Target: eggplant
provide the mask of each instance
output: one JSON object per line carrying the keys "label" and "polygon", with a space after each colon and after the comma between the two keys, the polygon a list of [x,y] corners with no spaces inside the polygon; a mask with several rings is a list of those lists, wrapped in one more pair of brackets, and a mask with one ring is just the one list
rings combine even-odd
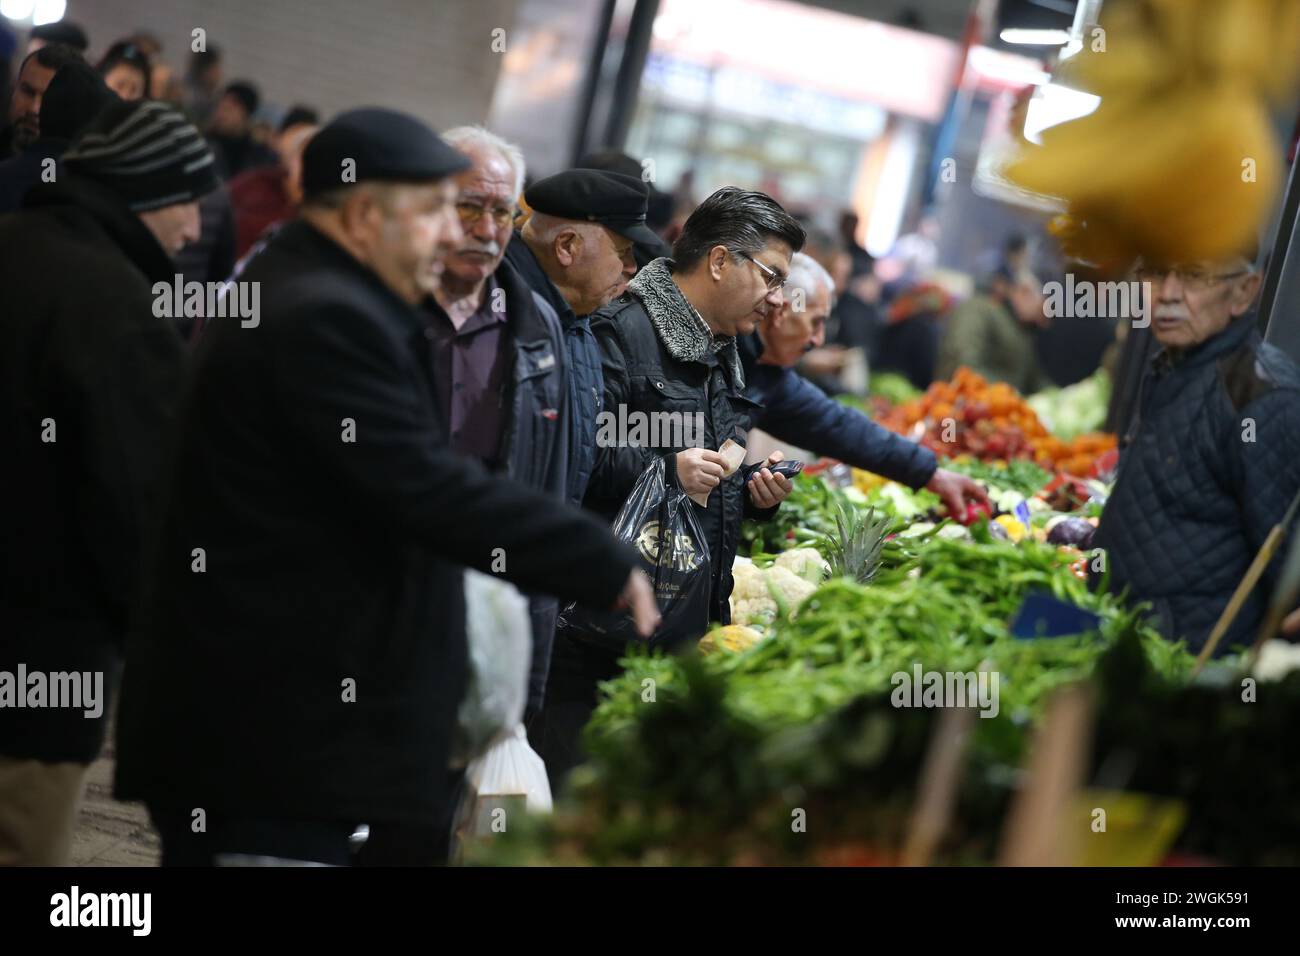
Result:
{"label": "eggplant", "polygon": [[1054,545],[1065,545],[1087,550],[1090,544],[1094,530],[1093,526],[1087,519],[1076,517],[1067,517],[1056,523],[1048,532],[1047,543]]}

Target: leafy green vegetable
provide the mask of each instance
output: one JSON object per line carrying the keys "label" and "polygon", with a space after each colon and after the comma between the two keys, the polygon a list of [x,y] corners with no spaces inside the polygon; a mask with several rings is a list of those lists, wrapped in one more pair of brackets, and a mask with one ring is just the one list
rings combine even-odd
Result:
{"label": "leafy green vegetable", "polygon": [[898,373],[884,372],[874,372],[870,377],[868,385],[869,395],[883,397],[893,404],[900,404],[915,398],[922,394],[906,377]]}
{"label": "leafy green vegetable", "polygon": [[825,545],[825,537],[835,532],[835,519],[841,508],[852,505],[843,490],[833,487],[821,476],[800,475],[794,480],[792,493],[783,502],[769,521],[747,521],[743,523],[741,536],[750,553],[776,553],[797,545],[809,545],[822,549]]}
{"label": "leafy green vegetable", "polygon": [[1052,434],[1066,441],[1079,435],[1099,430],[1104,426],[1111,393],[1111,384],[1108,373],[1103,369],[1098,369],[1092,376],[1067,387],[1045,389],[1027,399],[1029,405]]}
{"label": "leafy green vegetable", "polygon": [[1052,473],[1028,459],[1013,459],[1004,465],[988,463],[972,458],[945,460],[944,467],[998,488],[1017,492],[1026,499],[1038,493],[1053,478]]}

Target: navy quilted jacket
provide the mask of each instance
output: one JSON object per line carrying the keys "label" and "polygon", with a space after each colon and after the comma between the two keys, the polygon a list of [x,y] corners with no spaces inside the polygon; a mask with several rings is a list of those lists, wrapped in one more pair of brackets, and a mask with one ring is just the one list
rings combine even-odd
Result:
{"label": "navy quilted jacket", "polygon": [[[1185,638],[1193,651],[1202,647],[1235,589],[1273,525],[1280,521],[1300,486],[1300,370],[1282,351],[1262,341],[1249,315],[1208,341],[1182,354],[1158,352],[1141,385],[1138,411],[1123,448],[1118,479],[1102,516],[1095,543],[1106,549],[1113,591],[1129,587],[1132,600],[1151,602],[1155,626],[1170,640]],[[1252,643],[1269,599],[1281,559],[1276,559],[1219,646],[1221,653],[1236,643]]]}
{"label": "navy quilted jacket", "polygon": [[937,468],[937,458],[929,449],[891,432],[861,412],[835,401],[793,369],[758,363],[762,345],[755,335],[738,341],[746,382],[746,396],[762,405],[754,424],[780,441],[789,442],[823,456],[828,456],[915,488],[921,488],[929,482]]}

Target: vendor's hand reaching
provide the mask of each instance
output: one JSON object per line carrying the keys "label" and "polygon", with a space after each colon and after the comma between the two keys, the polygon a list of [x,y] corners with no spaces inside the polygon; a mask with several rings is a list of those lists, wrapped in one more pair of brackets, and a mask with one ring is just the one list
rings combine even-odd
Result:
{"label": "vendor's hand reaching", "polygon": [[951,515],[965,515],[967,511],[967,504],[977,501],[987,503],[988,499],[986,490],[975,481],[963,475],[940,468],[935,471],[930,481],[925,485],[926,489],[938,495]]}
{"label": "vendor's hand reaching", "polygon": [[660,623],[661,617],[655,598],[653,588],[647,575],[641,569],[634,569],[630,574],[616,605],[616,609],[628,609],[632,616],[638,635],[647,640],[654,632]]}
{"label": "vendor's hand reaching", "polygon": [[1293,639],[1300,640],[1300,607],[1290,613],[1284,620],[1281,626],[1282,633]]}
{"label": "vendor's hand reaching", "polygon": [[[793,488],[792,482],[783,475],[775,474],[765,467],[754,474],[748,483],[749,494],[755,506],[761,509],[768,509],[776,506],[789,495]],[[769,455],[765,464],[774,465],[783,460],[783,453],[778,450]]]}
{"label": "vendor's hand reaching", "polygon": [[703,448],[689,448],[675,455],[678,480],[679,485],[689,495],[707,495],[721,483],[725,471],[726,461],[718,452]]}

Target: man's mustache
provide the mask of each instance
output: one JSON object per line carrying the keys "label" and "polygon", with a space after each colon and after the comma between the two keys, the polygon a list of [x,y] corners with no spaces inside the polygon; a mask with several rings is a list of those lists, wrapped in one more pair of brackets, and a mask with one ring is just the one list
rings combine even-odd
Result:
{"label": "man's mustache", "polygon": [[477,253],[495,257],[501,254],[501,247],[497,242],[493,241],[485,245],[464,245],[456,251],[459,253]]}

